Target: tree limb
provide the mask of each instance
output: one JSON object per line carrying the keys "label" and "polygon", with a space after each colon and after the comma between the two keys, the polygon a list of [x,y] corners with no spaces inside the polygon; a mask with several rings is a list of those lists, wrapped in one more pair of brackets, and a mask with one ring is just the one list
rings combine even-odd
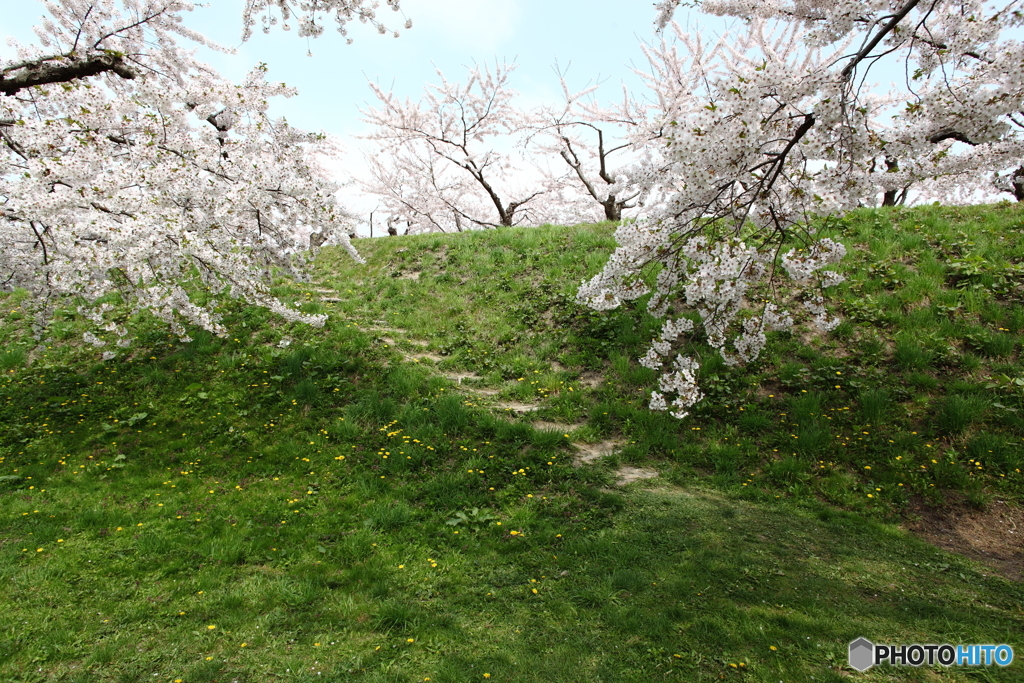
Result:
{"label": "tree limb", "polygon": [[[125,79],[132,80],[137,77],[136,72],[124,63],[123,55],[111,52],[106,52],[82,59],[75,58],[65,55],[40,59],[34,62],[17,64],[0,72],[0,94],[13,95],[23,89],[34,86],[67,82],[72,80],[96,75],[106,72],[112,72]],[[59,64],[50,63],[54,58],[63,61]],[[13,77],[7,74],[16,73]]]}
{"label": "tree limb", "polygon": [[961,132],[950,129],[944,129],[934,134],[927,139],[934,144],[950,139],[962,142],[975,147],[978,143],[973,141]]}
{"label": "tree limb", "polygon": [[870,41],[866,43],[856,55],[851,60],[842,71],[841,74],[844,80],[849,80],[852,76],[854,71],[860,62],[864,60],[886,35],[892,31],[898,23],[904,19],[919,2],[921,0],[909,0],[903,7],[890,17],[888,23],[879,30]]}

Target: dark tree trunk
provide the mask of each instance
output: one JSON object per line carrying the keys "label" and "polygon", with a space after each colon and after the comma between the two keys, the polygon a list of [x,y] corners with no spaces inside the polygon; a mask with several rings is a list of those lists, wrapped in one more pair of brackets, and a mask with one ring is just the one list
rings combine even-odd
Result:
{"label": "dark tree trunk", "polygon": [[621,222],[622,204],[616,200],[615,195],[611,195],[602,202],[601,203],[604,209],[606,220],[610,221]]}
{"label": "dark tree trunk", "polygon": [[[882,206],[896,206],[899,194],[899,190],[894,189],[884,192]],[[887,172],[898,172],[898,161],[894,159],[886,158],[885,163],[887,168]]]}
{"label": "dark tree trunk", "polygon": [[1022,165],[1012,174],[1012,180],[1013,194],[1018,202],[1024,202],[1024,165]]}

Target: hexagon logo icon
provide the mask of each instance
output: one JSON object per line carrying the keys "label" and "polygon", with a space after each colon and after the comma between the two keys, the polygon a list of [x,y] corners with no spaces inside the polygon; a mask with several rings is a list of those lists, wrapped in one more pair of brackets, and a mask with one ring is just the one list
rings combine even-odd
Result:
{"label": "hexagon logo icon", "polygon": [[870,668],[874,665],[874,644],[862,637],[849,643],[849,665],[858,671],[863,672]]}

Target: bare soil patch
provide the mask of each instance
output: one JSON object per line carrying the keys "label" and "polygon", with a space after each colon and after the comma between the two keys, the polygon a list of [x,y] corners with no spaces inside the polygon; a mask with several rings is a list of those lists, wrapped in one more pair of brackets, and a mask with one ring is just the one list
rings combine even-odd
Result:
{"label": "bare soil patch", "polygon": [[[400,350],[405,360],[417,362],[423,359],[427,359],[436,363],[445,360],[440,355],[427,352],[406,353]],[[398,342],[393,338],[381,335],[380,340],[387,345],[393,347],[398,348]],[[422,345],[423,343],[416,341],[412,341],[418,345]]]}
{"label": "bare soil patch", "polygon": [[474,372],[448,372],[446,373],[440,373],[445,377],[461,385],[464,380],[477,380],[482,378]]}
{"label": "bare soil patch", "polygon": [[607,440],[593,444],[578,443],[574,444],[577,448],[579,452],[574,461],[575,465],[579,466],[585,463],[592,462],[601,458],[612,454],[625,443],[621,440]]}
{"label": "bare soil patch", "polygon": [[[396,328],[384,326],[377,326],[371,325],[361,328],[367,331],[400,334],[406,334],[407,330],[400,328]],[[374,321],[375,323],[379,323],[383,325],[386,321]]]}
{"label": "bare soil patch", "polygon": [[942,508],[925,506],[922,501],[912,501],[910,510],[916,519],[906,521],[904,526],[913,534],[937,546],[981,562],[999,574],[1014,581],[1024,581],[1024,510],[1001,501],[995,501],[984,510],[975,509],[958,500]]}
{"label": "bare soil patch", "polygon": [[500,393],[499,389],[490,388],[474,387],[462,385],[463,390],[482,396],[493,396]]}
{"label": "bare soil patch", "polygon": [[616,470],[617,477],[616,482],[616,486],[623,486],[632,482],[645,479],[652,479],[658,477],[658,471],[648,468],[641,468],[630,466],[623,466]]}
{"label": "bare soil patch", "polygon": [[533,422],[532,425],[536,430],[545,431],[552,431],[565,434],[584,425],[582,424],[574,424],[574,425],[562,423],[546,421],[541,420]]}
{"label": "bare soil patch", "polygon": [[427,352],[417,352],[419,353],[403,354],[407,359],[416,360],[428,359],[436,363],[444,360],[443,356]]}
{"label": "bare soil patch", "polygon": [[527,404],[516,402],[498,402],[494,404],[497,408],[511,412],[520,413],[526,413],[538,410],[541,406]]}

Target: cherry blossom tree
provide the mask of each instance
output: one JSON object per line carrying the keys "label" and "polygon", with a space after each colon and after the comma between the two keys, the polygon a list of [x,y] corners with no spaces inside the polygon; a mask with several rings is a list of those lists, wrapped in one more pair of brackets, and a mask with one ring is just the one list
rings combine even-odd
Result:
{"label": "cherry blossom tree", "polygon": [[469,69],[466,82],[451,82],[439,71],[440,85],[428,85],[421,101],[402,100],[371,82],[379,107],[362,110],[365,121],[376,128],[364,138],[375,141],[378,146],[368,158],[372,180],[364,185],[367,191],[379,196],[387,209],[416,225],[418,230],[452,231],[540,223],[547,219],[541,201],[547,189],[515,156],[525,130],[523,114],[512,105],[515,93],[507,83],[515,65],[497,64],[493,68],[476,66]]}
{"label": "cherry blossom tree", "polygon": [[364,190],[379,197],[383,212],[395,219],[407,222],[412,233],[435,232],[459,232],[481,226],[492,227],[486,219],[490,212],[474,187],[472,178],[437,155],[426,145],[418,141],[410,141],[404,145],[391,147],[388,153],[367,154],[365,158],[368,174],[361,183]]}
{"label": "cherry blossom tree", "polygon": [[[256,66],[241,83],[232,84],[176,44],[179,39],[221,50],[183,24],[182,15],[194,6],[179,0],[56,0],[44,3],[51,17],[37,27],[38,45],[11,44],[18,54],[0,65],[0,277],[5,288],[26,288],[42,325],[55,307],[75,303],[98,327],[85,338],[96,345],[129,343],[130,332],[114,317],[111,293],[167,322],[183,338],[186,322],[224,335],[215,307],[224,295],[269,308],[286,319],[321,325],[325,316],[305,315],[272,297],[267,286],[272,268],[303,278],[304,249],[333,236],[358,259],[345,234],[347,216],[334,199],[335,186],[316,159],[333,151],[322,136],[298,131],[267,113],[269,99],[295,95],[285,84],[267,82],[265,65]],[[372,5],[361,0],[301,2],[250,0],[244,13],[245,30],[272,9],[299,20],[300,32],[317,35],[322,14],[330,12],[341,29],[352,18],[375,23]]]}
{"label": "cherry blossom tree", "polygon": [[[549,177],[549,184],[553,189],[576,185],[577,195],[568,201],[574,204],[576,213],[583,213],[580,205],[591,202],[600,207],[600,219],[621,222],[624,211],[639,206],[641,190],[630,181],[632,156],[647,143],[636,133],[644,123],[644,109],[635,102],[623,87],[623,102],[611,110],[602,108],[596,103],[587,99],[599,86],[594,85],[572,93],[562,73],[561,80],[563,99],[558,107],[542,107],[531,116],[530,126],[534,131],[528,140],[540,155],[559,157],[568,168],[568,172]],[[611,166],[613,155],[616,161],[627,158],[615,168]]]}
{"label": "cherry blossom tree", "polygon": [[[577,299],[597,309],[608,309],[650,293],[649,311],[667,319],[641,363],[662,373],[649,405],[682,418],[702,396],[697,381],[698,362],[677,352],[679,339],[699,331],[729,364],[756,359],[769,331],[788,328],[803,316],[825,331],[838,322],[825,311],[822,290],[842,280],[830,267],[844,255],[843,245],[814,235],[813,220],[877,202],[879,196],[919,182],[937,193],[952,186],[982,188],[995,173],[1009,189],[1024,155],[1024,45],[1006,35],[1024,22],[1019,1],[987,3],[971,0],[870,0],[858,2],[811,0],[705,0],[698,5],[705,12],[745,20],[741,33],[708,43],[672,27],[683,49],[666,41],[649,51],[649,83],[654,103],[650,127],[640,135],[659,141],[637,179],[647,199],[640,220],[624,224],[615,234],[619,245],[602,272],[581,287]],[[864,84],[871,66],[885,57],[906,66],[906,89],[878,97]],[[658,27],[667,28],[679,0],[659,3]],[[640,270],[653,262],[662,266],[653,283],[644,282]],[[898,163],[878,172],[885,159]]]}

